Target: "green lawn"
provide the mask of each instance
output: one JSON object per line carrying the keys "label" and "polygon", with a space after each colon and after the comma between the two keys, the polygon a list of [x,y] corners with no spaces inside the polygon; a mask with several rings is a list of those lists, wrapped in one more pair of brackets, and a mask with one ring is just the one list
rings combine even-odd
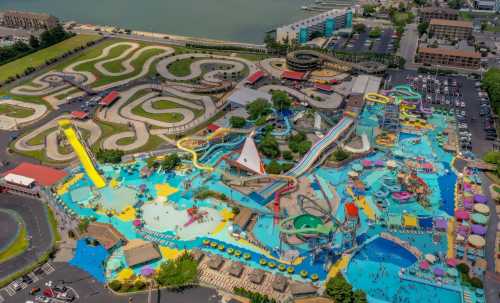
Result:
{"label": "green lawn", "polygon": [[48,215],[48,221],[51,227],[52,231],[54,235],[54,238],[56,242],[61,240],[61,236],[57,227],[58,224],[53,212],[51,208],[49,207],[47,207]]}
{"label": "green lawn", "polygon": [[[184,118],[182,114],[178,113],[150,113],[146,111],[142,108],[142,105],[138,105],[132,109],[132,113],[137,115],[164,122],[173,123],[181,121]],[[176,108],[181,107],[180,105],[177,105]]]}
{"label": "green lawn", "polygon": [[0,263],[4,262],[20,254],[28,248],[29,242],[27,238],[27,232],[25,227],[24,224],[23,224],[16,238],[4,251],[0,252]]}
{"label": "green lawn", "polygon": [[10,117],[17,118],[25,118],[31,116],[34,112],[34,110],[29,108],[16,106],[7,104],[0,104],[0,114],[6,115]]}
{"label": "green lawn", "polygon": [[494,26],[492,25],[488,25],[485,29],[485,31],[497,33],[500,33],[500,25]]}
{"label": "green lawn", "polygon": [[77,47],[84,45],[89,42],[99,39],[99,36],[95,35],[77,35],[59,43],[16,60],[2,66],[0,66],[0,81],[5,81],[10,77],[24,72],[27,67],[36,67],[44,64],[47,59],[58,57],[64,53]]}
{"label": "green lawn", "polygon": [[173,74],[174,76],[181,77],[187,76],[191,74],[191,72],[190,65],[197,60],[189,58],[188,59],[180,60],[173,62],[168,68],[169,72]]}

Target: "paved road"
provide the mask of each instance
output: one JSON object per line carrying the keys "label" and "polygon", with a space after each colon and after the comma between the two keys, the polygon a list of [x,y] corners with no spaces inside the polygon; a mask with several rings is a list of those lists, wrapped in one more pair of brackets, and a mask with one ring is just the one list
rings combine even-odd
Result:
{"label": "paved road", "polygon": [[417,26],[416,22],[411,24],[407,25],[403,35],[400,42],[400,47],[397,53],[406,60],[405,68],[409,69],[413,69],[414,56],[415,56],[417,48],[418,34]]}
{"label": "paved road", "polygon": [[[43,290],[47,281],[50,280],[56,283],[63,283],[68,287],[72,287],[80,298],[74,302],[83,303],[125,303],[129,302],[129,296],[116,296],[112,294],[100,283],[87,273],[66,263],[53,263],[52,265],[56,270],[48,276],[42,275],[40,280],[32,284],[27,288],[11,297],[6,297],[5,292],[0,293],[6,298],[8,303],[23,303],[29,300],[33,300],[33,296],[29,295],[29,290],[32,287],[39,287]],[[203,303],[214,303],[221,302],[220,298],[215,290],[201,287],[197,288],[188,289],[178,292],[162,291],[154,297],[153,303],[186,303],[190,302]],[[147,295],[134,295],[131,302],[147,303]]]}
{"label": "paved road", "polygon": [[0,251],[8,247],[11,243],[16,237],[20,229],[20,225],[15,215],[4,209],[0,205]]}
{"label": "paved road", "polygon": [[22,254],[7,261],[1,264],[0,269],[0,280],[21,269],[25,266],[32,263],[42,255],[51,247],[52,241],[52,233],[48,222],[46,208],[42,201],[4,193],[0,195],[0,208],[10,209],[19,214],[25,222],[28,234],[31,239],[28,249]]}

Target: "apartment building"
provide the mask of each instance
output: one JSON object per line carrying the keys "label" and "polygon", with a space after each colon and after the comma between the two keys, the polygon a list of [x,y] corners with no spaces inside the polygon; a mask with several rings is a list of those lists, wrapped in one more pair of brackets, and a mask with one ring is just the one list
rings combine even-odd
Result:
{"label": "apartment building", "polygon": [[460,40],[469,39],[472,34],[473,26],[472,22],[466,21],[451,20],[439,19],[431,19],[429,25],[429,34],[434,38],[441,39]]}
{"label": "apartment building", "polygon": [[41,13],[26,12],[14,11],[6,11],[3,15],[3,25],[7,27],[28,29],[29,30],[41,30],[50,29],[54,27],[58,24],[58,19],[55,17],[47,14]]}
{"label": "apartment building", "polygon": [[430,20],[435,19],[453,20],[457,20],[458,18],[458,10],[448,8],[436,7],[424,7],[419,10],[419,16],[420,22],[430,22]]}
{"label": "apartment building", "polygon": [[471,51],[466,51],[454,49],[440,48],[434,48],[420,47],[417,52],[417,55],[415,59],[416,62],[426,65],[437,65],[454,67],[470,69],[478,69],[480,65],[481,56],[479,52]]}

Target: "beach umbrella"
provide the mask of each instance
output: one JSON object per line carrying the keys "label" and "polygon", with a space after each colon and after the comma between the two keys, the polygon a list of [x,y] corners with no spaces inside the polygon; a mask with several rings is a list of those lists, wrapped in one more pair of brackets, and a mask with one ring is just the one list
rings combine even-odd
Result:
{"label": "beach umbrella", "polygon": [[425,260],[426,260],[431,263],[435,263],[437,259],[435,255],[431,254],[426,254],[425,256]]}
{"label": "beach umbrella", "polygon": [[474,195],[470,192],[467,191],[463,192],[464,199],[465,198],[472,198],[473,196]]}
{"label": "beach umbrella", "polygon": [[436,219],[435,221],[435,225],[437,229],[444,230],[447,228],[447,220],[445,219]]}
{"label": "beach umbrella", "polygon": [[457,210],[455,213],[455,217],[459,220],[468,220],[469,218],[469,213],[467,211],[463,210]]}
{"label": "beach umbrella", "polygon": [[476,235],[471,235],[470,237],[469,235],[468,242],[469,244],[477,248],[481,248],[485,246],[486,242],[484,238],[482,236]]}
{"label": "beach umbrella", "polygon": [[425,261],[420,262],[419,267],[420,269],[424,270],[428,270],[430,266],[428,262],[429,261],[423,260]]}
{"label": "beach umbrella", "polygon": [[463,242],[465,239],[465,237],[461,235],[457,235],[456,237],[456,241],[459,242]]}
{"label": "beach umbrella", "polygon": [[388,160],[386,164],[388,168],[396,168],[397,166],[397,165],[396,161],[392,160]]}
{"label": "beach umbrella", "polygon": [[357,172],[353,171],[349,171],[348,174],[349,177],[354,178],[358,177],[359,175]]}
{"label": "beach umbrella", "polygon": [[477,213],[473,213],[475,214],[472,214],[471,218],[473,222],[473,223],[485,225],[487,223],[488,219],[488,217],[482,214]]}
{"label": "beach umbrella", "polygon": [[476,203],[480,203],[485,204],[487,203],[488,199],[486,196],[478,194],[474,195],[474,200]]}
{"label": "beach umbrella", "polygon": [[372,161],[371,161],[367,159],[363,160],[362,161],[362,166],[366,168],[371,167],[373,165]]}
{"label": "beach umbrella", "polygon": [[473,203],[473,198],[471,197],[467,197],[463,199],[464,204],[467,203]]}
{"label": "beach umbrella", "polygon": [[455,267],[458,263],[458,260],[455,258],[449,258],[448,260],[447,258],[446,264],[451,267]]}
{"label": "beach umbrella", "polygon": [[487,229],[486,227],[482,225],[475,224],[471,226],[471,232],[474,234],[481,235],[485,235],[487,231]]}
{"label": "beach umbrella", "polygon": [[136,227],[140,227],[142,223],[142,221],[138,219],[137,219],[133,221],[133,225]]}
{"label": "beach umbrella", "polygon": [[381,160],[376,160],[374,164],[376,165],[374,166],[380,167],[384,166],[384,162]]}
{"label": "beach umbrella", "polygon": [[453,268],[449,268],[446,270],[446,274],[451,277],[456,277],[458,276],[458,272],[457,269]]}
{"label": "beach umbrella", "polygon": [[483,214],[489,214],[490,210],[489,206],[485,204],[475,204],[473,208],[475,212]]}
{"label": "beach umbrella", "polygon": [[442,276],[444,275],[444,271],[441,267],[437,267],[433,269],[433,273],[437,276]]}
{"label": "beach umbrella", "polygon": [[148,266],[145,266],[141,268],[141,275],[145,277],[149,277],[153,275],[155,271],[154,270],[152,267]]}

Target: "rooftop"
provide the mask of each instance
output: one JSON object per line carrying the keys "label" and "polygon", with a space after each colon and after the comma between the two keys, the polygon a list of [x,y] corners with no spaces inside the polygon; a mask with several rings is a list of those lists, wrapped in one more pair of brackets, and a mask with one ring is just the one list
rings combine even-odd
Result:
{"label": "rooftop", "polygon": [[26,12],[22,11],[12,10],[8,10],[4,12],[4,15],[16,16],[27,17],[33,17],[41,19],[46,19],[46,20],[55,18],[55,17],[45,13]]}
{"label": "rooftop", "polygon": [[267,93],[253,89],[244,87],[241,88],[236,90],[228,97],[228,101],[239,105],[244,107],[245,106],[255,100],[260,98],[266,100],[270,102],[271,98],[271,95]]}
{"label": "rooftop", "polygon": [[481,59],[481,56],[479,52],[464,51],[462,50],[457,50],[445,48],[422,48],[422,47],[418,49],[419,53],[438,54],[442,55],[446,55],[460,57],[465,57]]}
{"label": "rooftop", "polygon": [[87,228],[86,235],[96,240],[107,250],[111,249],[121,242],[125,242],[126,240],[124,236],[114,227],[112,225],[98,222],[91,222]]}
{"label": "rooftop", "polygon": [[127,263],[129,267],[131,267],[142,264],[159,259],[161,255],[157,248],[155,244],[151,242],[147,242],[139,239],[135,239],[128,242],[124,247],[124,252]]}
{"label": "rooftop", "polygon": [[21,164],[14,168],[4,173],[4,176],[11,173],[34,179],[39,185],[46,186],[51,186],[58,182],[67,176],[67,174],[65,171],[56,169],[50,167],[26,162],[22,162]]}
{"label": "rooftop", "polygon": [[444,7],[439,7],[432,6],[428,7],[424,7],[419,10],[421,12],[445,12],[451,14],[457,14],[458,16],[458,10],[453,9]]}
{"label": "rooftop", "polygon": [[430,21],[430,25],[440,25],[447,26],[458,27],[473,28],[473,23],[469,21],[454,20],[440,19],[431,19]]}

